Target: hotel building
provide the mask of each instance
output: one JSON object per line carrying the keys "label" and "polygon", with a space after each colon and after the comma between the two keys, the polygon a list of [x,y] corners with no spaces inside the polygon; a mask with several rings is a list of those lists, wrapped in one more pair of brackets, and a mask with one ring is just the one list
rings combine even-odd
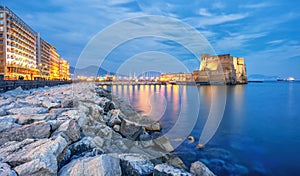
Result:
{"label": "hotel building", "polygon": [[[51,45],[40,37],[40,35],[29,26],[11,10],[8,7],[0,5],[0,76],[6,80],[15,80],[19,79],[30,80],[44,79],[55,80],[61,80],[65,79],[65,75],[68,75],[69,73],[61,75],[60,66],[61,58],[60,60],[59,55],[56,51],[55,47]],[[65,68],[65,72],[70,70]]]}

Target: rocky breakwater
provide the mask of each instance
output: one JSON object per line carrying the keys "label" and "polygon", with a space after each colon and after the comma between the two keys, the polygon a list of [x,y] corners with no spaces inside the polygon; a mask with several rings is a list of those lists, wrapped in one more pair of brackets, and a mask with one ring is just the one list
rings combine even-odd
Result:
{"label": "rocky breakwater", "polygon": [[179,158],[172,154],[173,148],[168,139],[160,135],[160,123],[142,117],[129,106],[105,90],[98,88],[94,84],[82,83],[67,85],[48,88],[48,87],[29,90],[16,89],[0,95],[0,175],[106,175],[116,176],[125,175],[213,175],[205,166],[200,163],[192,165],[190,172],[187,171],[183,163]]}

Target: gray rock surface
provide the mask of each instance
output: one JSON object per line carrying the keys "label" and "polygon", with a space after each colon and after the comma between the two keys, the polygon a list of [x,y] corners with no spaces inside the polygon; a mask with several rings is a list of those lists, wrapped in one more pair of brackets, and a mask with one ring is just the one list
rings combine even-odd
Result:
{"label": "gray rock surface", "polygon": [[142,133],[143,135],[144,129],[144,128],[133,122],[131,122],[127,120],[123,120],[121,124],[120,133],[124,136],[129,139],[134,140],[138,139],[138,138]]}
{"label": "gray rock surface", "polygon": [[140,154],[121,154],[119,155],[120,159],[121,167],[123,175],[142,176],[146,176],[152,174],[153,172],[154,164],[149,161],[147,157]]}
{"label": "gray rock surface", "polygon": [[8,164],[5,163],[1,163],[0,161],[0,175],[3,176],[17,176],[16,172],[13,170],[11,168]]}
{"label": "gray rock surface", "polygon": [[62,153],[66,149],[68,142],[61,136],[59,136],[55,139],[41,139],[39,140],[27,139],[21,142],[15,142],[15,141],[7,143],[1,146],[0,153],[0,161],[7,163],[14,168],[18,175],[56,175],[58,167],[57,166],[57,161]]}
{"label": "gray rock surface", "polygon": [[199,161],[195,161],[197,162],[192,163],[190,168],[190,172],[198,176],[215,176],[204,164]]}
{"label": "gray rock surface", "polygon": [[21,115],[28,114],[40,114],[47,113],[48,111],[48,109],[43,107],[19,107],[21,108],[16,108],[10,109],[6,112],[9,114],[17,114]]}
{"label": "gray rock surface", "polygon": [[91,176],[89,175],[98,176],[121,176],[122,174],[120,166],[120,162],[118,158],[112,155],[105,154],[103,155],[93,157],[81,158],[74,160],[65,166],[59,171],[59,175],[64,176],[78,176],[76,175],[85,176]]}
{"label": "gray rock surface", "polygon": [[24,140],[28,138],[36,139],[40,139],[49,137],[51,133],[51,127],[49,123],[43,122],[36,122],[31,124],[15,127],[6,129],[1,132],[0,133],[0,145],[6,142],[11,141],[20,141]]}
{"label": "gray rock surface", "polygon": [[138,114],[132,107],[114,96],[108,91],[102,89],[96,86],[92,83],[79,83],[76,84],[26,90],[18,89],[0,94],[0,176],[3,173],[7,175],[149,175],[153,174],[154,168],[154,164],[167,163],[181,167],[185,167],[180,159],[167,153],[173,150],[172,146],[166,137],[157,138],[160,136],[161,124]]}
{"label": "gray rock surface", "polygon": [[194,175],[182,169],[174,167],[170,165],[166,164],[159,164],[154,167],[154,174],[152,175],[157,176],[180,176],[178,175],[183,176],[192,176]]}

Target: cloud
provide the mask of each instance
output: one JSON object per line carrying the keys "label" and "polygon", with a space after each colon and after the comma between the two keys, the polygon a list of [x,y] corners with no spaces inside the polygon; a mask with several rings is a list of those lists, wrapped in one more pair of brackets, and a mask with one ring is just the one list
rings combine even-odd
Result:
{"label": "cloud", "polygon": [[279,40],[273,40],[266,43],[272,45],[279,44],[280,44],[286,40],[281,39]]}
{"label": "cloud", "polygon": [[211,14],[211,13],[207,11],[208,10],[204,8],[200,8],[199,11],[199,15],[204,16],[211,16],[214,14]]}
{"label": "cloud", "polygon": [[248,17],[248,14],[246,13],[239,13],[235,14],[226,14],[209,16],[203,17],[199,17],[187,18],[183,21],[185,21],[193,26],[198,27],[205,27],[209,26],[222,24],[224,23],[231,22],[244,19],[244,18]]}
{"label": "cloud", "polygon": [[263,3],[252,4],[242,5],[239,7],[244,8],[255,9],[268,7],[271,6],[275,5],[268,2],[261,2]]}
{"label": "cloud", "polygon": [[213,42],[213,45],[216,50],[216,51],[223,52],[227,53],[227,52],[235,50],[238,50],[247,46],[248,42],[256,40],[267,35],[267,33],[263,32],[259,33],[252,33],[244,34],[238,33],[230,34],[229,36],[225,37],[222,38]]}
{"label": "cloud", "polygon": [[212,7],[216,9],[223,9],[227,6],[223,3],[221,2],[216,2],[212,4]]}

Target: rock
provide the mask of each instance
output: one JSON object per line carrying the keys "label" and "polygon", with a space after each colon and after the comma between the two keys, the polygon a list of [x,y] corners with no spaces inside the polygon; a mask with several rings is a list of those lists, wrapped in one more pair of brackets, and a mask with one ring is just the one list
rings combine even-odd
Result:
{"label": "rock", "polygon": [[0,161],[7,163],[12,166],[18,175],[56,175],[58,169],[57,165],[57,161],[60,156],[67,146],[67,142],[62,136],[58,136],[57,138],[52,140],[50,139],[41,139],[36,141],[32,139],[27,139],[21,142],[11,142],[7,143],[0,148]]}
{"label": "rock", "polygon": [[105,103],[104,108],[104,112],[107,112],[111,110],[115,109],[115,106],[113,102],[111,101],[109,101]]}
{"label": "rock", "polygon": [[146,132],[145,132],[139,136],[140,141],[148,141],[152,139],[151,135],[150,135]]}
{"label": "rock", "polygon": [[70,160],[79,158],[85,156],[94,156],[104,153],[98,149],[92,140],[92,139],[85,137],[79,141],[69,146],[62,159],[59,165],[61,167],[70,162]]}
{"label": "rock", "polygon": [[195,140],[193,136],[188,136],[187,138],[191,144],[192,143],[195,141]]}
{"label": "rock", "polygon": [[113,128],[116,132],[119,132],[121,127],[119,126],[121,125],[114,125]]}
{"label": "rock", "polygon": [[152,175],[157,176],[179,176],[177,175],[184,176],[192,176],[194,175],[188,172],[183,169],[177,168],[167,164],[159,164],[154,167],[154,174]]}
{"label": "rock", "polygon": [[94,137],[96,138],[92,138],[94,139],[92,140],[97,147],[102,147],[104,143],[104,139],[98,136]]}
{"label": "rock", "polygon": [[80,132],[80,128],[77,123],[73,120],[68,120],[66,121],[60,125],[60,127],[54,132],[52,136],[54,136],[60,133],[64,133],[68,138],[69,143],[75,142],[76,141],[80,139],[81,137]]}
{"label": "rock", "polygon": [[196,148],[197,147],[199,149],[205,148],[204,147],[204,145],[202,144],[197,144]]}
{"label": "rock", "polygon": [[170,152],[174,151],[174,148],[173,147],[167,138],[168,137],[162,136],[161,137],[154,139],[154,142],[164,150],[168,152]]}
{"label": "rock", "polygon": [[154,131],[156,132],[151,133],[151,135],[152,139],[156,139],[160,137],[161,135],[162,137],[162,133],[160,132]]}
{"label": "rock", "polygon": [[16,123],[20,124],[21,125],[29,124],[37,121],[46,121],[55,119],[55,116],[52,114],[49,113],[45,114],[30,114],[16,115],[12,116],[16,119]]}
{"label": "rock", "polygon": [[192,163],[190,168],[190,172],[198,176],[214,176],[214,175],[204,164],[199,161],[195,161],[197,162]]}
{"label": "rock", "polygon": [[12,100],[11,102],[11,99],[5,99],[1,98],[0,101],[0,107],[5,106],[11,104]]}
{"label": "rock", "polygon": [[150,162],[146,156],[138,154],[121,154],[119,155],[120,159],[120,162],[123,175],[142,176],[146,176],[152,174],[153,172],[154,165]]}
{"label": "rock", "polygon": [[70,108],[74,107],[74,104],[73,99],[66,99],[62,101],[61,104],[61,108]]}
{"label": "rock", "polygon": [[7,112],[3,109],[1,107],[0,112],[0,116],[4,116],[7,115]]}
{"label": "rock", "polygon": [[47,138],[50,136],[51,128],[51,127],[49,123],[41,122],[36,122],[31,124],[18,127],[15,127],[10,129],[6,129],[1,132],[0,133],[0,145],[3,143],[10,141],[21,141],[27,139],[25,138],[38,139]]}
{"label": "rock", "polygon": [[167,160],[167,164],[177,167],[181,168],[186,169],[186,167],[182,160],[178,157],[174,155],[170,155],[172,156]]}
{"label": "rock", "polygon": [[145,129],[148,131],[161,131],[162,126],[160,122],[156,121],[158,122],[154,122],[150,124],[145,126]]}
{"label": "rock", "polygon": [[43,114],[48,112],[48,109],[41,107],[22,107],[20,108],[16,108],[10,109],[6,112],[9,114],[15,114],[19,115],[30,114]]}
{"label": "rock", "polygon": [[4,163],[0,163],[0,175],[3,176],[17,176],[16,172],[13,170],[11,168],[8,164]]}
{"label": "rock", "polygon": [[53,108],[57,108],[61,107],[60,103],[54,103],[48,100],[47,102],[47,100],[42,102],[42,106],[49,109]]}
{"label": "rock", "polygon": [[61,169],[58,174],[58,175],[63,176],[78,176],[76,175],[84,176],[88,176],[92,175],[99,176],[121,176],[122,174],[120,166],[120,160],[112,155],[106,154],[102,155],[93,157],[81,158],[72,161]]}
{"label": "rock", "polygon": [[88,113],[87,115],[91,116],[94,120],[99,121],[100,121],[100,116],[104,113],[103,109],[99,106],[95,104],[91,103],[87,103],[83,104],[88,108]]}
{"label": "rock", "polygon": [[113,127],[115,125],[121,125],[122,120],[121,119],[119,116],[123,116],[121,114],[121,111],[118,109],[114,109],[110,111],[109,111],[107,115],[109,119],[108,124],[107,122],[108,126]]}
{"label": "rock", "polygon": [[15,123],[16,121],[16,119],[12,116],[9,115],[9,116],[0,117],[0,132],[6,129],[9,129],[13,127],[18,127],[19,125]]}
{"label": "rock", "polygon": [[124,119],[121,124],[121,126],[120,133],[124,136],[129,139],[134,140],[138,139],[139,136],[144,132],[144,128],[142,126],[138,126],[136,123],[132,122],[129,121]]}

